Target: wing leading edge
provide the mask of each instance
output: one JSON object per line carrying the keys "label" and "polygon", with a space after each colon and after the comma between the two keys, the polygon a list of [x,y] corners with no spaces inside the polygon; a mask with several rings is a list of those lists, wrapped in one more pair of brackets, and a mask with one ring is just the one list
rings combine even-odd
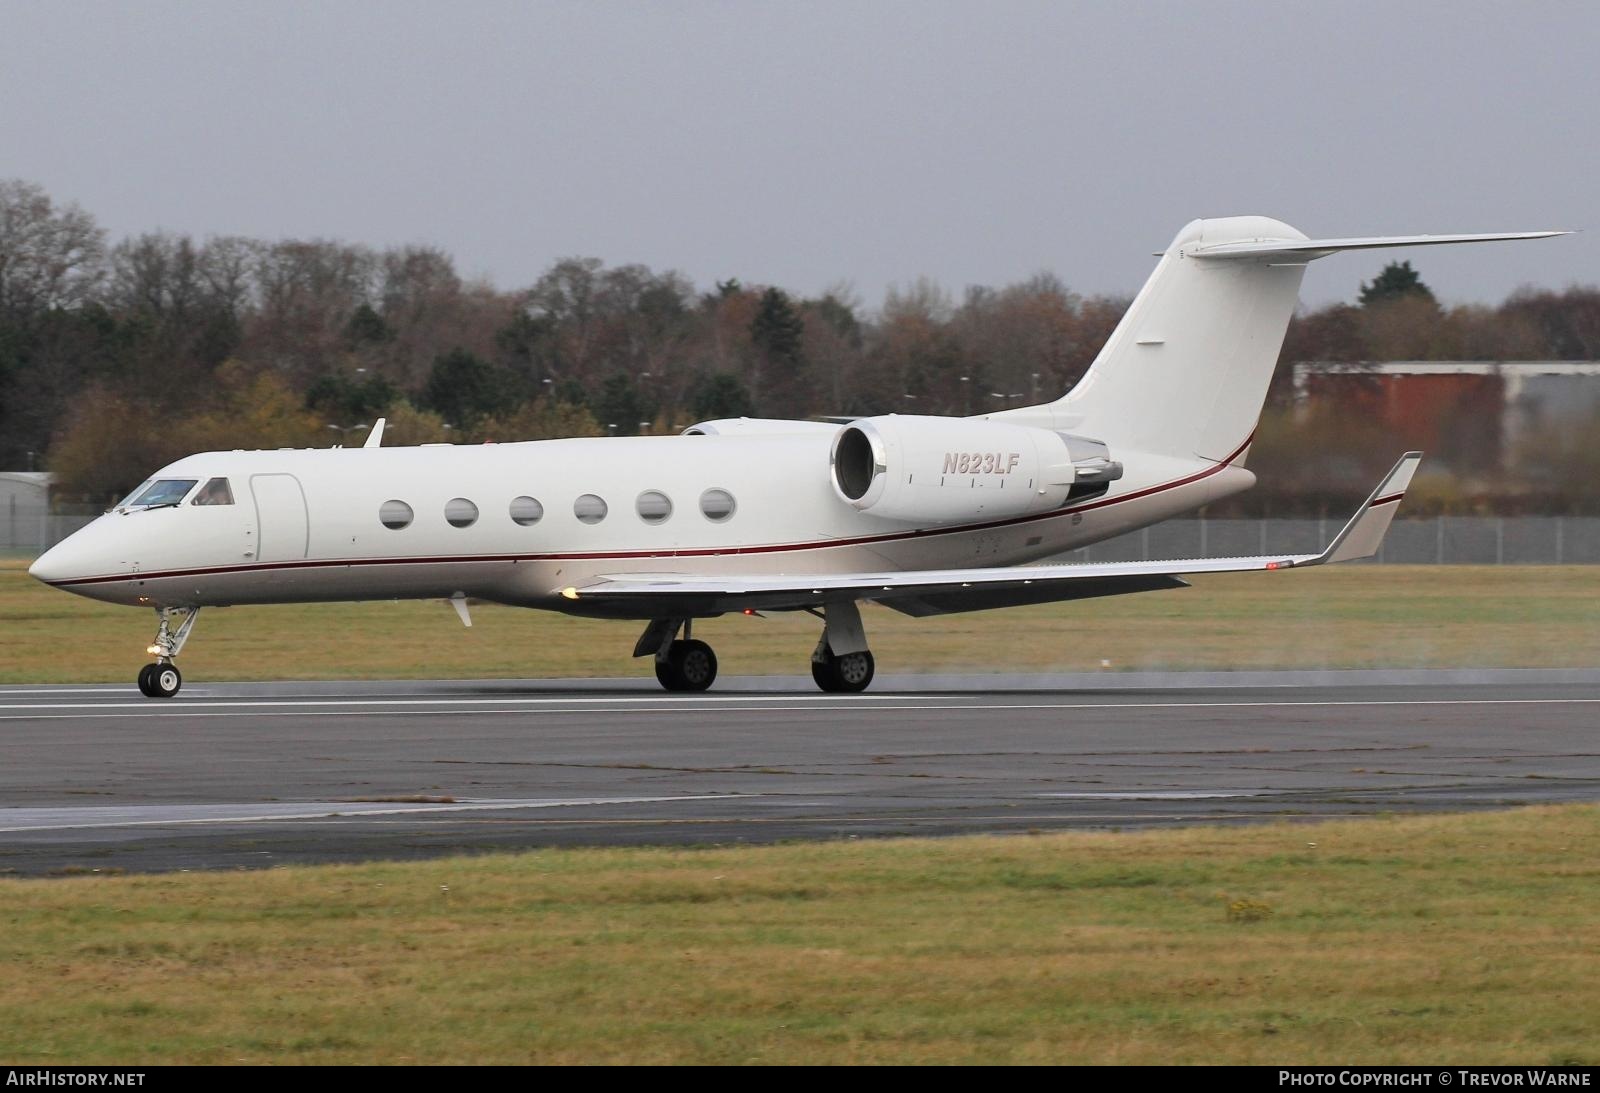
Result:
{"label": "wing leading edge", "polygon": [[600,577],[585,585],[563,589],[560,594],[596,613],[624,617],[691,617],[745,610],[801,609],[846,600],[872,600],[915,617],[1104,596],[1187,586],[1184,577],[1197,574],[1287,569],[1348,561],[1375,555],[1420,461],[1421,452],[1404,455],[1327,547],[1319,554],[1135,562],[1040,565],[999,568],[807,575],[782,574],[726,576],[675,574],[619,574]]}

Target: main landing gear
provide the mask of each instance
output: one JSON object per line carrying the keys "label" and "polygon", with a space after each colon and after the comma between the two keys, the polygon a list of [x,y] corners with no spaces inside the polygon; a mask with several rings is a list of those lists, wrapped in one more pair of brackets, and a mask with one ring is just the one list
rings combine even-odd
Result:
{"label": "main landing gear", "polygon": [[666,656],[657,658],[655,666],[656,676],[663,687],[669,691],[698,692],[707,690],[715,679],[718,667],[717,659],[709,644],[698,640],[673,640],[670,645]]}
{"label": "main landing gear", "polygon": [[[811,658],[811,674],[819,689],[831,693],[858,693],[867,689],[875,673],[875,661],[867,644],[857,605],[852,601],[842,601],[807,611],[824,621],[824,630]],[[692,619],[658,619],[650,622],[634,647],[634,657],[654,656],[656,677],[664,689],[675,692],[705,692],[715,680],[718,660],[708,643],[691,638]]]}
{"label": "main landing gear", "polygon": [[[171,698],[178,692],[182,684],[182,676],[174,661],[187,639],[198,616],[199,608],[157,608],[159,623],[157,635],[147,651],[157,657],[156,663],[145,665],[138,674],[138,687],[145,696],[155,698]],[[172,622],[181,616],[182,620],[174,631]]]}
{"label": "main landing gear", "polygon": [[[675,692],[702,692],[708,689],[716,678],[718,667],[717,659],[709,644],[691,638],[692,619],[659,619],[651,622],[636,644],[633,656],[638,657],[654,655],[656,677],[664,689]],[[684,636],[679,640],[677,634],[681,628]]]}
{"label": "main landing gear", "polygon": [[811,668],[813,679],[822,691],[832,693],[858,693],[867,689],[875,674],[875,661],[868,647],[857,604],[853,600],[826,604],[821,616],[824,622],[824,630],[812,655]]}
{"label": "main landing gear", "polygon": [[811,667],[813,679],[821,690],[832,693],[858,693],[867,689],[874,675],[875,663],[872,653],[868,651],[837,655],[828,650],[823,644],[813,656]]}

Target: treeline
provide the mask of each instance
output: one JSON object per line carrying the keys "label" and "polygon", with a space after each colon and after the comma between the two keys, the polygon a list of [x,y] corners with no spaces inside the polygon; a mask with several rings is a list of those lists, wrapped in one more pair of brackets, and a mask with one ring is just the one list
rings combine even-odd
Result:
{"label": "treeline", "polygon": [[[529,286],[508,290],[460,276],[450,255],[431,247],[372,248],[323,239],[270,241],[148,233],[112,242],[89,213],[23,181],[0,181],[0,468],[45,467],[57,473],[62,492],[100,500],[129,488],[151,469],[196,449],[360,443],[365,424],[387,415],[394,444],[674,431],[697,419],[744,415],[975,414],[1054,398],[1080,377],[1128,304],[1124,298],[1078,296],[1047,272],[1003,288],[970,287],[958,298],[926,280],[891,292],[871,312],[845,288],[809,297],[728,277],[703,292],[681,273],[563,258]],[[1594,359],[1600,356],[1600,290],[1520,293],[1497,308],[1441,308],[1413,276],[1393,283],[1374,282],[1359,305],[1326,308],[1297,317],[1285,346],[1285,358],[1358,362],[1387,359]],[[1289,467],[1297,481],[1326,451],[1299,451],[1301,430],[1267,423],[1251,465]],[[1291,392],[1280,382],[1270,410],[1286,423]]]}

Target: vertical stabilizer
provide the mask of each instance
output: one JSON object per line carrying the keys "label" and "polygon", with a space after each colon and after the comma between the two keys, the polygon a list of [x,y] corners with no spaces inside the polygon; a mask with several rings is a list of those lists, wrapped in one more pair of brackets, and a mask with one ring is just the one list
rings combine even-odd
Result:
{"label": "vertical stabilizer", "polygon": [[1113,449],[1222,461],[1237,453],[1254,431],[1297,298],[1307,258],[1278,254],[1225,261],[1195,256],[1197,251],[1222,244],[1305,240],[1305,235],[1278,220],[1255,216],[1193,221],[1179,233],[1080,383],[1053,407],[1058,425],[1108,442]]}
{"label": "vertical stabilizer", "polygon": [[[1176,457],[1242,463],[1244,446],[1254,431],[1297,299],[1306,264],[1341,251],[1550,238],[1568,232],[1546,231],[1312,239],[1276,219],[1250,216],[1193,221],[1179,233],[1082,380],[1070,393],[1047,407],[1052,427],[1095,437],[1118,449]],[[1026,408],[992,416],[1033,422],[1040,408]]]}

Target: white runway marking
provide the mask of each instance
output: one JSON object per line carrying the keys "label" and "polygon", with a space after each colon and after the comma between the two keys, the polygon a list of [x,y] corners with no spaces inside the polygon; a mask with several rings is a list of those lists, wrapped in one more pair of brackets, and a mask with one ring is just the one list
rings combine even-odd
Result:
{"label": "white runway marking", "polygon": [[1049,792],[1036,795],[1045,798],[1083,800],[1133,801],[1156,800],[1162,801],[1175,800],[1200,800],[1267,796],[1288,791],[1214,791],[1128,791],[1124,792]]}
{"label": "white runway marking", "polygon": [[[885,693],[870,695],[720,695],[694,699],[671,699],[659,694],[635,696],[569,696],[545,694],[535,695],[493,696],[473,695],[430,697],[334,697],[289,699],[261,698],[214,699],[202,698],[177,698],[161,701],[161,708],[211,709],[215,708],[320,707],[336,706],[369,707],[464,705],[516,705],[629,706],[650,705],[670,707],[686,702],[710,702],[722,705],[736,703],[759,704],[804,702],[811,706],[850,703],[881,703],[887,701],[937,701],[946,696]],[[37,703],[0,703],[0,710],[67,709],[153,709],[152,700],[132,700],[124,702]]]}
{"label": "white runway marking", "polygon": [[701,801],[760,796],[756,794],[716,794],[710,795],[553,799],[475,800],[456,802],[342,802],[242,805],[172,805],[69,808],[20,808],[0,809],[0,833],[73,829],[242,823],[435,813],[517,810],[584,806]]}
{"label": "white runway marking", "polygon": [[981,702],[923,699],[916,696],[882,695],[872,704],[861,704],[862,696],[819,696],[815,698],[769,697],[703,700],[621,699],[575,699],[550,696],[511,698],[305,700],[234,700],[107,703],[0,704],[0,711],[0,720],[278,716],[303,716],[303,711],[315,710],[320,717],[369,715],[381,710],[390,716],[425,712],[440,716],[460,716],[540,710],[567,715],[664,714],[748,714],[754,712],[802,712],[856,705],[866,712],[988,712],[1008,710],[1114,711],[1327,708],[1566,706],[1600,704],[1600,698],[1303,700],[1135,702]]}
{"label": "white runway marking", "polygon": [[75,688],[52,686],[33,688],[8,688],[0,689],[0,697],[7,698],[18,695],[46,694],[51,695],[119,694],[126,693],[122,685],[98,685],[100,686]]}

